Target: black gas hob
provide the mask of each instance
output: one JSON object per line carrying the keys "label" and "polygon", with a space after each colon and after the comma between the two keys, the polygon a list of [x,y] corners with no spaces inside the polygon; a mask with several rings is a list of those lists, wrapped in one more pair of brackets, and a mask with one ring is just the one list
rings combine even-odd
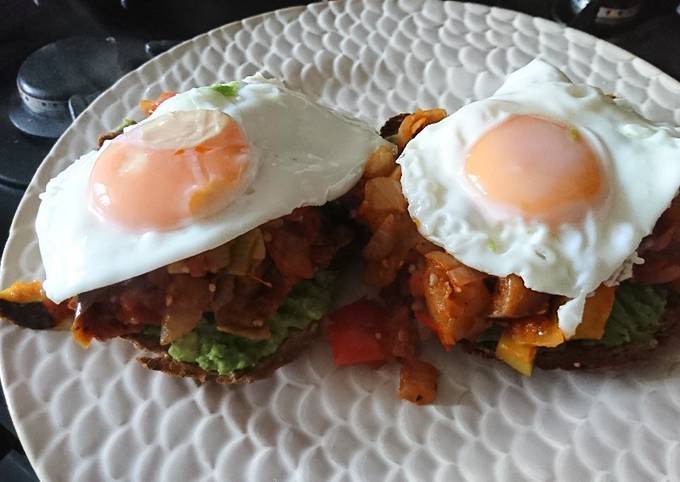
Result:
{"label": "black gas hob", "polygon": [[[0,20],[0,246],[4,246],[10,223],[22,194],[37,167],[59,135],[96,95],[124,74],[175,43],[228,22],[278,8],[309,3],[304,1],[225,2],[221,0],[204,0],[192,3],[187,16],[188,3],[182,0],[0,0],[1,11],[10,13]],[[587,17],[587,10],[578,17],[575,5],[584,7],[589,2],[582,0],[483,0],[477,2],[521,11],[537,16],[569,22],[615,43],[651,62],[680,80],[680,57],[675,54],[680,46],[680,16],[675,12],[679,0],[656,0],[652,2],[627,2],[631,5],[643,4],[639,10],[624,10],[631,17],[625,27],[598,24]],[[0,480],[36,480],[21,450],[7,412],[0,400]],[[623,15],[604,9],[606,15]]]}

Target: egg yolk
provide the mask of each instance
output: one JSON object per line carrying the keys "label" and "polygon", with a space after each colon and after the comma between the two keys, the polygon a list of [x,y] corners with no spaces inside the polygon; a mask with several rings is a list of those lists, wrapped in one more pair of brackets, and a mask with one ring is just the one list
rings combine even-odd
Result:
{"label": "egg yolk", "polygon": [[586,213],[605,197],[606,181],[601,161],[588,143],[574,127],[544,118],[528,115],[515,115],[490,130],[478,139],[467,153],[465,168],[467,176],[486,199],[517,211],[525,218],[544,222],[554,227],[564,223],[575,223],[583,219]]}
{"label": "egg yolk", "polygon": [[249,145],[241,128],[233,118],[219,111],[207,110],[193,110],[168,113],[148,121],[116,137],[101,153],[95,163],[90,179],[90,207],[102,219],[132,230],[168,230],[188,224],[193,220],[214,214],[224,208],[244,191],[253,176],[249,175],[254,167]]}

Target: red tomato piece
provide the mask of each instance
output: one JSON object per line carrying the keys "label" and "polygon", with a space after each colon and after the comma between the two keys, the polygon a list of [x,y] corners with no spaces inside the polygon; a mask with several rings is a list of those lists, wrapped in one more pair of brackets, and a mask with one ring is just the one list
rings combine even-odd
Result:
{"label": "red tomato piece", "polygon": [[415,311],[414,314],[416,319],[423,324],[432,330],[436,332],[438,327],[430,315],[425,311]]}
{"label": "red tomato piece", "polygon": [[374,363],[384,361],[387,357],[380,342],[381,334],[380,326],[384,324],[387,317],[385,310],[376,303],[366,300],[361,300],[336,311],[330,315],[331,322],[328,335],[332,350],[335,363],[339,366],[366,363]]}
{"label": "red tomato piece", "polygon": [[176,95],[176,92],[167,91],[161,93],[155,101],[146,99],[141,100],[139,106],[143,113],[148,116],[152,114],[162,102]]}

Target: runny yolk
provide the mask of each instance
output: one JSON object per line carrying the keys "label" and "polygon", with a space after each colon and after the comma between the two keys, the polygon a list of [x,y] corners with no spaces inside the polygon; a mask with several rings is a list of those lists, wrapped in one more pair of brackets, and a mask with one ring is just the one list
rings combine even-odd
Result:
{"label": "runny yolk", "polygon": [[606,179],[600,159],[580,133],[573,127],[544,118],[528,115],[515,115],[487,132],[476,141],[467,154],[465,169],[467,176],[486,199],[520,213],[525,218],[547,223],[552,227],[565,223],[574,223],[583,219],[588,210],[601,201],[606,193]]}
{"label": "runny yolk", "polygon": [[101,219],[132,230],[168,230],[188,224],[193,220],[214,214],[224,208],[245,190],[253,165],[249,145],[242,130],[234,119],[222,112],[209,110],[193,110],[164,114],[118,136],[99,155],[90,177],[90,206]]}

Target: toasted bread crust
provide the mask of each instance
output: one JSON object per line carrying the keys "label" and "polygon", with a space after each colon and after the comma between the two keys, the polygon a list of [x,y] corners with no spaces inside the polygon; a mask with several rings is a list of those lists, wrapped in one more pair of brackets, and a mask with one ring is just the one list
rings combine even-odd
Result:
{"label": "toasted bread crust", "polygon": [[165,348],[160,345],[156,337],[141,335],[127,335],[122,337],[133,343],[138,349],[156,353],[159,356],[142,357],[138,358],[139,362],[148,369],[162,372],[175,377],[190,377],[201,383],[211,380],[221,384],[246,384],[269,377],[280,367],[294,360],[314,339],[318,330],[318,323],[312,323],[307,329],[293,331],[275,353],[261,360],[257,365],[252,368],[224,375],[219,375],[213,372],[207,372],[195,364],[176,361],[167,353]]}
{"label": "toasted bread crust", "polygon": [[[128,340],[139,350],[157,354],[157,356],[142,356],[137,360],[148,369],[162,372],[177,377],[190,377],[202,383],[208,380],[214,380],[222,384],[246,384],[268,377],[277,369],[296,358],[313,340],[318,331],[318,322],[314,322],[304,330],[296,330],[286,339],[275,353],[261,360],[257,365],[252,368],[225,375],[205,371],[196,364],[175,361],[167,352],[167,348],[160,345],[158,336],[152,336],[141,334],[134,334],[122,335],[121,338]],[[32,303],[14,303],[0,300],[0,317],[26,328],[40,330],[57,328],[59,324],[52,318],[43,304],[38,302]]]}
{"label": "toasted bread crust", "polygon": [[402,113],[389,118],[380,129],[380,136],[386,139],[392,136],[397,134],[400,126],[404,119],[411,114],[407,113]]}
{"label": "toasted bread crust", "polygon": [[59,323],[52,316],[42,302],[17,303],[4,300],[0,300],[0,317],[4,318],[21,327],[37,330],[55,329]]}

